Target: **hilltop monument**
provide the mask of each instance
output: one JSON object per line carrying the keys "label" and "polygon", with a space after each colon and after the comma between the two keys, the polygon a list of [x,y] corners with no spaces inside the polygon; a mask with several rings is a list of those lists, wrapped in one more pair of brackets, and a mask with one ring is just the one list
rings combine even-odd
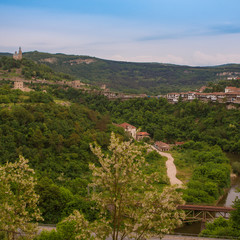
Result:
{"label": "hilltop monument", "polygon": [[19,47],[19,51],[18,54],[16,50],[15,53],[13,55],[13,59],[17,60],[21,60],[22,58],[22,52],[21,47]]}

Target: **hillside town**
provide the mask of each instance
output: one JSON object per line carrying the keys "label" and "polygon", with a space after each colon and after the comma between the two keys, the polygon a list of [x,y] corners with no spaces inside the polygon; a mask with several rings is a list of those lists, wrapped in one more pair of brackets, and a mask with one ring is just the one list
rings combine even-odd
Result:
{"label": "hillside town", "polygon": [[239,104],[240,102],[240,88],[232,87],[227,87],[225,88],[225,92],[220,92],[204,93],[201,89],[205,89],[204,88],[203,86],[199,91],[192,92],[174,93],[168,93],[166,96],[167,100],[171,103],[176,103],[180,101],[180,100],[185,101],[191,101],[195,99],[197,99],[204,102],[210,102],[208,101],[214,102],[218,101],[220,103],[235,103]]}
{"label": "hillside town", "polygon": [[169,93],[165,95],[151,96],[145,95],[147,94],[126,94],[113,92],[108,89],[103,89],[102,94],[107,97],[111,100],[121,98],[119,99],[125,100],[133,98],[158,97],[156,98],[162,97],[167,99],[169,103],[176,103],[180,101],[192,101],[196,99],[197,99],[204,102],[213,102],[226,103],[230,103],[239,104],[240,102],[240,88],[232,87],[227,87],[225,88],[225,92],[220,92],[204,93],[205,86],[201,88],[199,89],[201,90],[187,92],[175,93]]}
{"label": "hillside town", "polygon": [[[162,97],[167,99],[169,103],[176,103],[180,101],[192,101],[196,99],[205,102],[212,102],[227,103],[240,104],[240,88],[232,87],[226,87],[224,92],[219,92],[205,93],[200,90],[199,91],[195,91],[176,93],[169,93],[165,95],[151,96],[146,95],[148,94],[133,94],[117,93],[103,87],[99,90],[90,88],[89,85],[83,83],[79,80],[62,82],[61,81],[53,82],[45,80],[22,80],[24,79],[19,80],[13,79],[14,83],[14,89],[19,89],[23,91],[30,91],[31,89],[25,87],[23,83],[37,83],[55,85],[65,85],[76,89],[80,89],[84,91],[89,93],[93,93],[103,95],[109,99],[109,100],[113,100],[118,99],[125,100],[137,98],[144,98],[151,97],[158,98]],[[201,88],[202,89],[205,87]]]}
{"label": "hillside town", "polygon": [[[8,79],[14,82],[14,89],[19,89],[23,91],[31,91],[31,89],[25,86],[24,87],[24,83],[35,83],[55,85],[59,85],[71,87],[76,89],[80,89],[85,92],[103,95],[109,99],[109,100],[113,100],[117,99],[126,100],[136,98],[148,98],[146,97],[160,98],[161,97],[167,99],[169,103],[176,103],[180,101],[192,101],[196,99],[205,102],[216,102],[223,103],[240,104],[240,88],[230,86],[226,87],[224,92],[215,92],[205,93],[204,90],[208,87],[203,86],[199,89],[195,91],[184,92],[176,93],[169,93],[165,95],[151,96],[146,95],[148,94],[130,94],[115,92],[111,90],[104,84],[98,88],[89,85],[84,83],[79,80],[69,81],[48,81],[44,79],[39,79],[33,78],[29,80],[14,77],[16,78]],[[18,60],[22,60],[22,51],[20,46],[18,52],[13,53],[13,59]],[[238,79],[238,72],[225,72],[221,75],[226,75],[233,79]]]}

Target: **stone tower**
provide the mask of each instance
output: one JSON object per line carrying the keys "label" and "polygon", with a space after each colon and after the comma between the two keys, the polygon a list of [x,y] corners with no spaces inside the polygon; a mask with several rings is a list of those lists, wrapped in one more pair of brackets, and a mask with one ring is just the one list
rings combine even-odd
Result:
{"label": "stone tower", "polygon": [[16,50],[14,54],[13,56],[13,59],[17,60],[21,60],[22,58],[22,52],[21,47],[19,47],[19,51],[18,54]]}

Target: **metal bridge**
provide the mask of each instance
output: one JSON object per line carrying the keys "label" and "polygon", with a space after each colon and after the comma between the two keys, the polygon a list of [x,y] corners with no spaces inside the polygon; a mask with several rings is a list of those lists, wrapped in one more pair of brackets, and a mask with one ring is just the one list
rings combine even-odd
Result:
{"label": "metal bridge", "polygon": [[205,225],[206,221],[209,221],[221,216],[227,219],[229,218],[229,212],[230,212],[236,209],[229,207],[210,206],[200,205],[180,205],[179,204],[178,209],[185,210],[186,212],[186,217],[184,221],[185,223],[190,222],[197,222],[201,221],[202,225],[201,229],[205,228]]}

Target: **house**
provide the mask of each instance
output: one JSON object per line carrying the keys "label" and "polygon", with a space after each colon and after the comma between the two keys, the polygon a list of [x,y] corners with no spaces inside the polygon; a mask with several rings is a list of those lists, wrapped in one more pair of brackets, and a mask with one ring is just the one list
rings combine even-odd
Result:
{"label": "house", "polygon": [[136,140],[138,140],[138,141],[143,139],[144,138],[150,138],[150,134],[146,132],[138,132],[136,135]]}
{"label": "house", "polygon": [[229,103],[238,103],[239,105],[240,101],[240,92],[227,92],[226,95],[226,101]]}
{"label": "house", "polygon": [[132,136],[135,140],[137,136],[136,135],[136,127],[125,122],[126,123],[123,123],[116,126],[118,126],[124,128],[124,130],[130,134],[130,136]]}
{"label": "house", "polygon": [[234,87],[226,87],[225,89],[225,93],[229,93],[236,92],[240,93],[240,88]]}
{"label": "house", "polygon": [[177,103],[179,99],[180,95],[179,93],[168,93],[167,96],[167,100],[171,103]]}
{"label": "house", "polygon": [[194,92],[188,92],[188,100],[190,101],[196,99],[196,93]]}
{"label": "house", "polygon": [[154,145],[155,147],[156,148],[160,151],[169,151],[171,147],[169,147],[171,146],[166,143],[159,141],[157,141],[157,143],[156,141]]}
{"label": "house", "polygon": [[188,99],[188,93],[182,92],[181,94],[180,92],[180,97],[183,101],[187,101]]}

